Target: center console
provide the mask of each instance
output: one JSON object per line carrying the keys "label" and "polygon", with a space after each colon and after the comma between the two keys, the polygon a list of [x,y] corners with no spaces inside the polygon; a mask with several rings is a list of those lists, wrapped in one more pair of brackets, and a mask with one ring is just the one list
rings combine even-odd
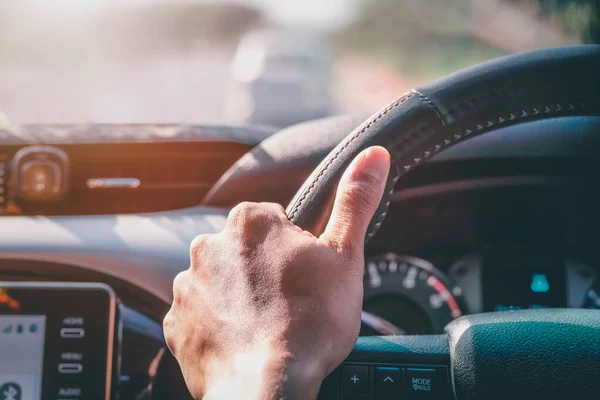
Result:
{"label": "center console", "polygon": [[0,282],[0,364],[0,394],[9,399],[28,400],[54,399],[59,400],[110,400],[113,396],[112,387],[118,376],[120,332],[120,319],[118,302],[112,289],[106,285],[93,283]]}

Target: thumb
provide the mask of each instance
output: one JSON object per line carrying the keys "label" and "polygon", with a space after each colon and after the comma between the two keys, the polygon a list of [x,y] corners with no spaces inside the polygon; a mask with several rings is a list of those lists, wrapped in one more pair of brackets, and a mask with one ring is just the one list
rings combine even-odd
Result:
{"label": "thumb", "polygon": [[352,162],[346,170],[339,183],[331,216],[324,233],[321,237],[341,248],[352,248],[357,245],[363,246],[368,226],[381,200],[386,183],[390,167],[390,156],[387,150],[380,146],[373,146],[361,152]]}

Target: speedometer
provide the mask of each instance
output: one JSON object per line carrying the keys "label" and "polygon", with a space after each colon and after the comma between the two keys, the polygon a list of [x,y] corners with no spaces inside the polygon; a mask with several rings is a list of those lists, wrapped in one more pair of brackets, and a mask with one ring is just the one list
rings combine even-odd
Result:
{"label": "speedometer", "polygon": [[366,269],[364,279],[364,299],[361,332],[361,336],[399,334],[432,334],[442,333],[444,327],[454,319],[463,315],[464,305],[462,290],[428,261],[419,258],[388,253],[365,258]]}

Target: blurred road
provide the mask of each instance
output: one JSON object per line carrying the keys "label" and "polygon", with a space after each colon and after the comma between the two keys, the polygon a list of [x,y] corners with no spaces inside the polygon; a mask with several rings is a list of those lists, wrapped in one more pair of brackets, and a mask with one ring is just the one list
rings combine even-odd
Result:
{"label": "blurred road", "polygon": [[[224,94],[228,83],[230,56],[225,53],[211,52],[197,55],[171,55],[132,61],[91,61],[85,64],[62,66],[30,66],[0,65],[0,110],[15,124],[36,122],[55,123],[67,123],[103,122],[112,123],[145,122],[217,123],[226,122],[223,111]],[[336,81],[331,84],[338,112],[369,112],[377,109],[409,88],[393,72],[373,67],[351,60],[343,60],[336,67]]]}

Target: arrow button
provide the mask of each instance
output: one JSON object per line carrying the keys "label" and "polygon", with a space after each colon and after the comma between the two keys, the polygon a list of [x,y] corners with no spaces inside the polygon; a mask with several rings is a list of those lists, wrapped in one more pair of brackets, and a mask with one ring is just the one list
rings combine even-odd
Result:
{"label": "arrow button", "polygon": [[401,388],[402,372],[400,368],[394,367],[377,367],[375,371],[375,382],[376,398],[379,400],[397,400],[401,394]]}

